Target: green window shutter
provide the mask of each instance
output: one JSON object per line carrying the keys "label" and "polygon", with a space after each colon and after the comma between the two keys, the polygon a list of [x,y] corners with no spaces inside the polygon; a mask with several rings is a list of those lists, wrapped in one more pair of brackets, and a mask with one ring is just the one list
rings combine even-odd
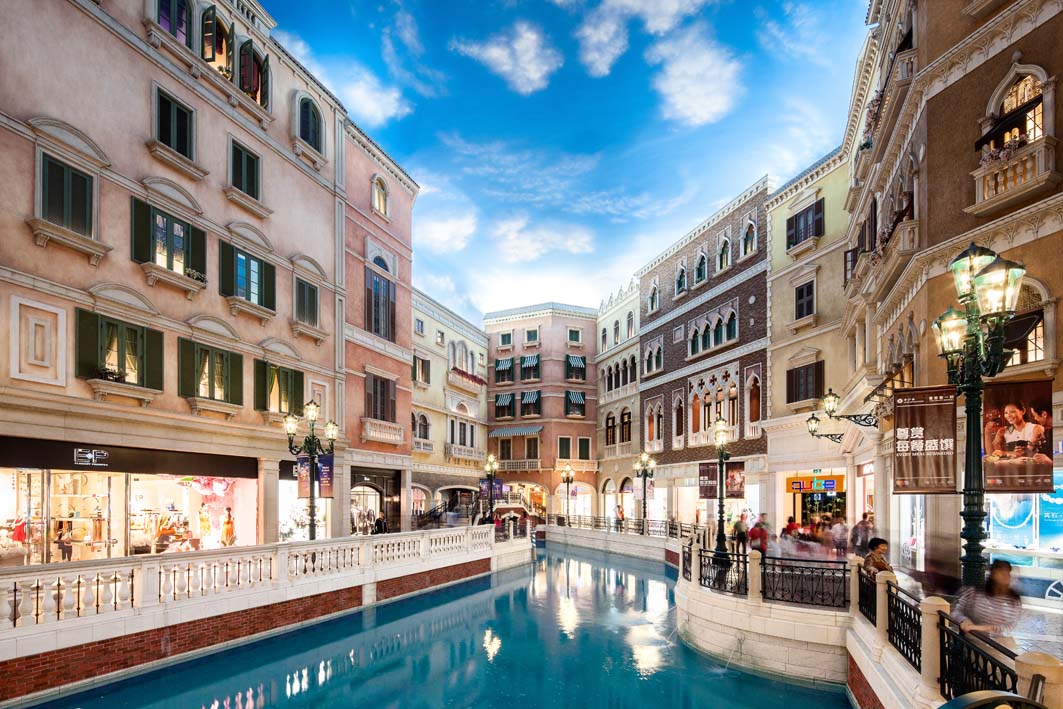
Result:
{"label": "green window shutter", "polygon": [[204,230],[194,227],[191,228],[191,237],[189,241],[189,254],[188,263],[190,268],[206,276],[206,235]]}
{"label": "green window shutter", "polygon": [[253,40],[249,39],[242,43],[239,49],[239,80],[238,85],[241,91],[249,93],[252,91],[253,83]]}
{"label": "green window shutter", "polygon": [[161,331],[150,329],[145,329],[145,348],[144,363],[145,367],[144,386],[151,389],[162,390],[164,386],[163,378],[165,353],[164,348],[164,337]]}
{"label": "green window shutter", "polygon": [[228,390],[226,393],[226,402],[243,406],[243,355],[232,353],[228,353],[227,361],[228,369],[227,376]]}
{"label": "green window shutter", "polygon": [[372,281],[373,277],[373,271],[366,266],[365,271],[365,322],[364,329],[368,332],[376,333],[373,326],[373,285]]}
{"label": "green window shutter", "polygon": [[268,409],[268,374],[269,366],[265,361],[254,359],[254,408],[260,411],[264,411]]}
{"label": "green window shutter", "polygon": [[83,310],[77,308],[76,313],[76,376],[82,378],[93,378],[97,377],[100,364],[100,355],[99,351],[100,341],[100,319],[98,314]]}
{"label": "green window shutter", "polygon": [[185,397],[196,396],[196,368],[195,345],[193,341],[178,337],[178,395]]}
{"label": "green window shutter", "polygon": [[261,271],[262,275],[262,300],[261,305],[271,310],[276,310],[276,277],[275,266],[269,263],[263,262]]}
{"label": "green window shutter", "polygon": [[292,412],[297,416],[302,416],[303,412],[304,396],[304,374],[300,372],[291,371],[292,385],[292,399],[291,404]]}
{"label": "green window shutter", "polygon": [[226,59],[226,66],[230,72],[230,80],[232,80],[235,75],[233,71],[234,65],[234,56],[235,30],[235,24],[227,29],[227,38],[225,43]]}
{"label": "green window shutter", "polygon": [[131,259],[139,263],[151,262],[152,258],[152,231],[151,208],[148,204],[134,197],[131,203]]}
{"label": "green window shutter", "polygon": [[318,290],[316,287],[307,285],[307,292],[308,296],[307,301],[307,308],[308,322],[316,327],[320,326],[319,320],[318,301]]}
{"label": "green window shutter", "polygon": [[219,241],[219,293],[223,296],[231,296],[235,294],[235,254],[234,247],[228,242]]}
{"label": "green window shutter", "polygon": [[215,50],[216,24],[217,22],[215,5],[211,5],[204,12],[202,16],[201,37],[201,57],[208,62],[213,62],[215,59]]}
{"label": "green window shutter", "polygon": [[425,382],[426,384],[430,384],[430,378],[431,380],[430,371],[430,360],[426,359],[424,364]]}
{"label": "green window shutter", "polygon": [[270,79],[269,58],[267,54],[262,63],[260,81],[259,103],[262,107],[268,109],[269,107],[269,95]]}

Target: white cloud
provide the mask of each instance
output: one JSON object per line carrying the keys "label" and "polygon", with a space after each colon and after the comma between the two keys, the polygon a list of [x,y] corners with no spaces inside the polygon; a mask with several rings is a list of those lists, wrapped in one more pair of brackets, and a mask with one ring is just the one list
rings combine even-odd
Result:
{"label": "white cloud", "polygon": [[710,39],[706,27],[700,22],[656,42],[647,52],[646,59],[652,65],[660,65],[661,69],[653,79],[653,85],[663,100],[662,112],[665,117],[690,126],[699,126],[719,120],[731,110],[742,90],[739,80],[741,65],[726,48]]}
{"label": "white cloud", "polygon": [[[763,144],[759,160],[763,165],[762,171],[776,177],[776,182],[792,177],[837,144],[838,140],[836,123],[828,119],[819,107],[802,99],[792,97],[783,101],[783,110],[779,112],[781,123],[773,132],[776,139]],[[749,158],[757,161],[756,155]]]}
{"label": "white cloud", "polygon": [[436,253],[454,253],[463,250],[468,244],[477,229],[477,218],[476,213],[470,211],[462,214],[446,215],[435,215],[415,220],[413,229],[415,248],[423,248]]}
{"label": "white cloud", "polygon": [[297,35],[281,30],[275,30],[270,34],[312,74],[324,82],[324,77],[327,73],[324,67],[316,60],[308,43]]}
{"label": "white cloud", "polygon": [[594,233],[589,229],[580,225],[550,222],[532,226],[529,217],[523,214],[519,214],[496,222],[492,235],[504,260],[511,262],[534,261],[551,252],[561,251],[573,254],[589,253],[593,251]]}
{"label": "white cloud", "polygon": [[509,31],[496,34],[482,42],[454,39],[450,44],[452,50],[481,62],[490,70],[503,78],[512,89],[523,95],[529,95],[548,86],[550,76],[562,66],[563,60],[561,53],[548,44],[548,40],[540,28],[519,19]]}
{"label": "white cloud", "polygon": [[656,35],[661,35],[672,30],[685,18],[695,14],[712,0],[603,0],[598,6],[586,15],[576,34],[580,44],[580,57],[590,76],[603,77],[609,74],[613,65],[628,49],[628,23],[636,18],[641,20],[646,32]]}
{"label": "white cloud", "polygon": [[757,8],[755,14],[763,24],[757,34],[760,45],[767,51],[789,57],[806,60],[822,65],[827,63],[820,49],[830,44],[823,35],[820,23],[820,19],[808,5],[797,2],[784,2],[782,9],[782,18],[771,18],[763,8]]}
{"label": "white cloud", "polygon": [[420,40],[418,29],[415,18],[409,13],[401,9],[396,13],[395,20],[395,25],[396,33],[400,40],[410,53],[417,57],[424,53],[424,48]]}

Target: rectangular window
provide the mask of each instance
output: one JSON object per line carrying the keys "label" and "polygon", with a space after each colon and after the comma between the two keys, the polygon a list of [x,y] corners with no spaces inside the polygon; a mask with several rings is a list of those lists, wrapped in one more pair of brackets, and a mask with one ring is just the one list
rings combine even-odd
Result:
{"label": "rectangular window", "polygon": [[298,321],[313,327],[318,327],[318,291],[317,287],[297,278],[296,281],[296,295],[295,316]]}
{"label": "rectangular window", "polygon": [[540,363],[538,355],[522,356],[521,367],[521,377],[522,381],[533,381],[541,379]]}
{"label": "rectangular window", "polygon": [[495,398],[495,418],[512,418],[515,414],[515,397],[511,392],[504,394],[497,394]]}
{"label": "rectangular window", "polygon": [[512,346],[512,335],[511,331],[506,333],[500,333],[499,338],[499,347],[507,347]]}
{"label": "rectangular window", "polygon": [[197,386],[197,396],[224,401],[228,398],[227,374],[229,366],[229,353],[224,351],[200,345],[196,345],[195,359]]}
{"label": "rectangular window", "polygon": [[582,333],[580,329],[576,328],[568,328],[568,341],[571,343],[580,343],[582,340]]}
{"label": "rectangular window", "polygon": [[525,439],[525,459],[532,460],[538,459],[539,453],[538,439],[533,437],[529,437]]}
{"label": "rectangular window", "polygon": [[92,237],[93,178],[58,161],[45,154],[42,161],[42,219],[85,236]]}
{"label": "rectangular window", "polygon": [[191,16],[190,10],[191,6],[189,0],[158,0],[158,23],[163,29],[171,34],[180,42],[190,48],[192,47]]}
{"label": "rectangular window", "polygon": [[435,343],[439,346],[444,346],[445,342],[445,334],[441,329],[436,331]]}
{"label": "rectangular window", "polygon": [[157,390],[163,390],[164,344],[163,332],[105,317],[93,312],[76,309],[76,377],[87,379],[102,379],[141,386]]}
{"label": "rectangular window", "polygon": [[259,199],[259,157],[234,141],[232,141],[232,160],[231,165],[232,185],[236,188],[255,199]]}
{"label": "rectangular window", "polygon": [[586,406],[584,393],[579,391],[566,391],[565,396],[565,412],[566,416],[585,416],[585,410]]}
{"label": "rectangular window", "polygon": [[366,277],[366,292],[365,296],[366,320],[365,330],[389,341],[395,342],[396,294],[396,288],[395,284],[367,265],[365,273]]}
{"label": "rectangular window", "polygon": [[512,460],[512,444],[511,439],[499,439],[499,458],[502,460]]}
{"label": "rectangular window", "polygon": [[580,437],[578,440],[578,460],[591,460],[591,439],[588,437]]}
{"label": "rectangular window", "polygon": [[430,384],[430,360],[414,355],[413,362],[413,377],[414,381],[425,384]]}
{"label": "rectangular window", "polygon": [[162,91],[158,91],[156,106],[156,138],[162,143],[190,160],[193,159],[193,112]]}
{"label": "rectangular window", "polygon": [[632,415],[630,411],[625,411],[621,414],[620,437],[620,443],[631,442],[631,425]]}
{"label": "rectangular window", "polygon": [[566,359],[566,379],[584,381],[586,378],[586,358],[582,356],[568,355]]}
{"label": "rectangular window", "polygon": [[145,331],[142,327],[100,317],[100,348],[101,378],[132,384],[143,385],[144,367],[144,345]]}
{"label": "rectangular window", "polygon": [[243,356],[182,338],[178,338],[178,392],[180,396],[210,399],[236,404],[243,404]]}
{"label": "rectangular window", "polygon": [[365,415],[369,418],[383,421],[396,422],[396,407],[395,396],[396,386],[394,381],[389,379],[370,374],[366,376],[365,388],[366,396],[366,404]]}
{"label": "rectangular window", "polygon": [[561,459],[571,459],[571,437],[565,436],[560,436],[558,439],[558,452],[557,457]]}
{"label": "rectangular window", "polygon": [[153,262],[158,265],[184,275],[189,256],[190,241],[189,237],[191,229],[188,224],[152,207],[151,213],[152,227],[152,244]]}
{"label": "rectangular window", "polygon": [[786,393],[787,403],[803,401],[822,398],[824,385],[824,361],[818,361],[813,363],[792,369],[787,370]]}
{"label": "rectangular window", "polygon": [[236,270],[235,274],[236,290],[234,294],[258,305],[264,305],[263,298],[264,291],[263,284],[263,261],[238,250],[235,253]]}
{"label": "rectangular window", "polygon": [[415,319],[415,333],[419,335],[424,335],[425,325],[423,320],[419,319]]}
{"label": "rectangular window", "polygon": [[297,373],[290,369],[270,364],[268,370],[267,401],[268,411],[279,413],[287,413],[292,411],[297,399],[295,395],[295,382]]}
{"label": "rectangular window", "polygon": [[788,218],[786,222],[787,238],[787,250],[811,238],[822,236],[825,232],[824,209],[824,199],[820,199],[812,205]]}
{"label": "rectangular window", "polygon": [[525,333],[525,343],[530,344],[538,342],[538,328],[534,329],[527,329]]}
{"label": "rectangular window", "polygon": [[534,416],[541,415],[541,392],[537,390],[535,391],[521,393],[521,416]]}
{"label": "rectangular window", "polygon": [[805,317],[813,315],[815,311],[814,294],[814,281],[810,281],[795,288],[795,320],[799,320]]}
{"label": "rectangular window", "polygon": [[499,369],[496,362],[495,377],[495,383],[512,383],[514,380],[514,370],[512,366],[504,369]]}

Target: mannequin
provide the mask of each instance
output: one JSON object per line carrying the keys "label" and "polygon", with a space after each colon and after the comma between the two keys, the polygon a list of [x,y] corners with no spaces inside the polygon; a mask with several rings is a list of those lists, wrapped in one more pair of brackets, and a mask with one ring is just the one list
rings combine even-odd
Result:
{"label": "mannequin", "polygon": [[232,514],[231,507],[226,507],[222,522],[221,542],[223,546],[230,546],[234,545],[236,537],[235,530],[235,523]]}
{"label": "mannequin", "polygon": [[210,518],[210,514],[204,502],[201,505],[199,512],[199,537],[204,540],[210,537],[213,530]]}

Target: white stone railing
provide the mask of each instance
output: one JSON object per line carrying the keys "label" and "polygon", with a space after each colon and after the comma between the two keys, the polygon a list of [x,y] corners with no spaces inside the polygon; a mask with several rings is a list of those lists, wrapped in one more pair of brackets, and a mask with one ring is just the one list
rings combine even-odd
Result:
{"label": "white stone railing", "polygon": [[575,472],[596,472],[598,468],[597,460],[588,460],[564,458],[557,458],[555,461],[555,469],[563,471],[566,466],[570,465]]}
{"label": "white stone railing", "polygon": [[421,439],[414,437],[412,449],[417,452],[425,452],[430,453],[434,451],[434,444],[431,440]]}
{"label": "white stone railing", "polygon": [[658,453],[663,451],[663,440],[652,440],[646,442],[645,447],[646,452],[651,453]]}
{"label": "white stone railing", "polygon": [[623,457],[632,455],[634,451],[634,443],[629,441],[605,446],[605,458]]}
{"label": "white stone railing", "polygon": [[401,424],[364,417],[361,419],[362,427],[362,439],[366,441],[374,441],[388,443],[401,444],[404,440],[404,431]]}
{"label": "white stone railing", "polygon": [[445,453],[447,457],[461,459],[465,460],[480,461],[486,457],[486,453],[483,449],[451,443],[447,443],[445,447]]}
{"label": "white stone railing", "polygon": [[745,439],[756,439],[761,437],[762,433],[762,427],[760,421],[754,422],[747,422],[745,428]]}
{"label": "white stone railing", "polygon": [[621,399],[633,396],[637,394],[638,388],[637,382],[633,382],[611,390],[602,392],[599,405],[605,405]]}
{"label": "white stone railing", "polygon": [[499,460],[500,470],[507,471],[528,471],[540,469],[540,459],[523,459],[519,460]]}
{"label": "white stone railing", "polygon": [[1018,201],[1023,200],[1044,189],[1049,189],[1061,179],[1056,169],[1056,151],[1057,139],[1046,136],[1019,148],[1008,158],[989,163],[971,173],[975,183],[975,204],[964,210],[977,216],[984,216]]}

